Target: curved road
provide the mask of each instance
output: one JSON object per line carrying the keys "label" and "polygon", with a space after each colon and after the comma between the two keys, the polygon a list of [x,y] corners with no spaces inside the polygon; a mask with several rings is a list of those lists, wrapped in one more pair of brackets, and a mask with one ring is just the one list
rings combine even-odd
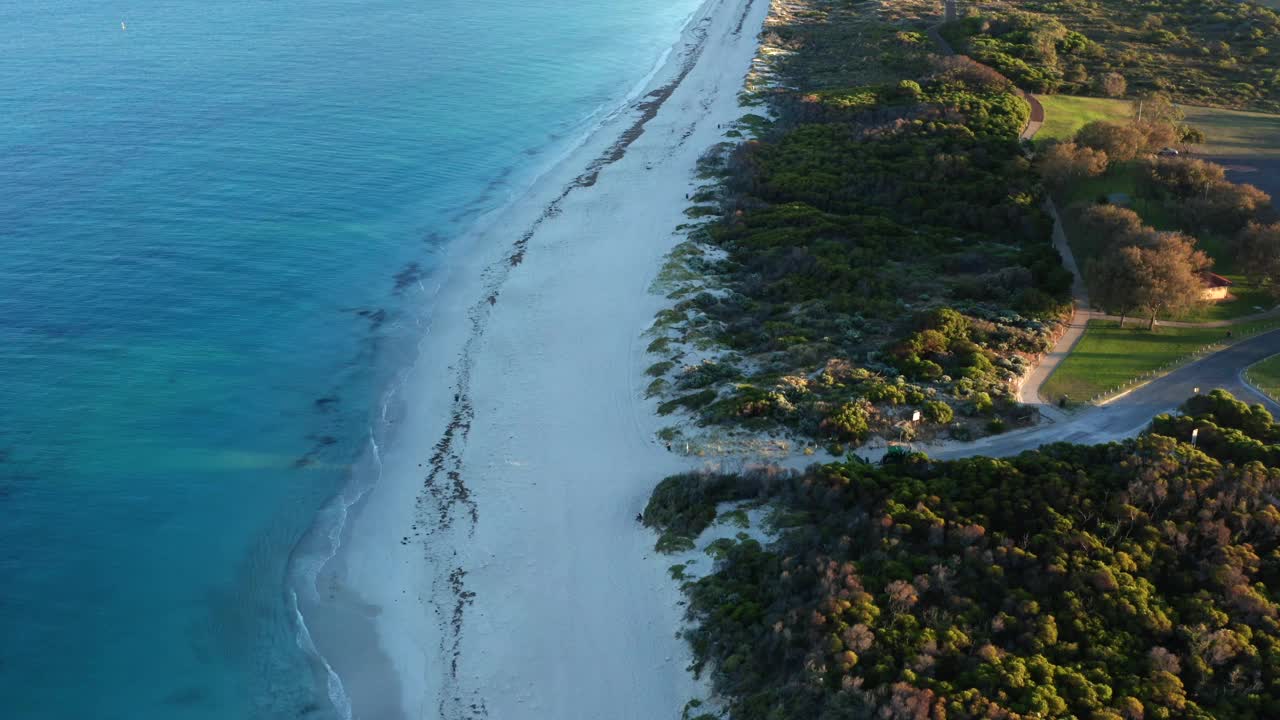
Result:
{"label": "curved road", "polygon": [[1274,415],[1280,418],[1280,405],[1252,389],[1240,377],[1244,369],[1261,360],[1280,353],[1280,330],[1274,330],[1239,342],[1168,374],[1115,399],[1106,405],[1082,411],[1053,422],[1045,422],[1033,427],[983,439],[957,447],[949,447],[929,454],[942,460],[979,455],[1000,457],[1013,455],[1053,442],[1088,444],[1106,443],[1135,435],[1143,431],[1154,416],[1177,409],[1198,388],[1202,394],[1221,387],[1248,403],[1261,403]]}

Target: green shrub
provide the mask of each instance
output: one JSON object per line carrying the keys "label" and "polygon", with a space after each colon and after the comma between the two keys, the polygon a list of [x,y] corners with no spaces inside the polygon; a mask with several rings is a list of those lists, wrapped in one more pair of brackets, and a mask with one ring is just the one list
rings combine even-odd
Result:
{"label": "green shrub", "polygon": [[895,406],[904,404],[907,400],[907,392],[902,388],[897,386],[884,383],[876,383],[867,387],[864,392],[864,397],[869,401],[874,403],[883,402],[887,402]]}
{"label": "green shrub", "polygon": [[661,553],[667,554],[690,551],[696,547],[695,542],[690,538],[667,532],[661,535],[655,544],[655,550]]}
{"label": "green shrub", "polygon": [[822,421],[822,429],[840,440],[859,442],[863,440],[869,430],[869,413],[865,403],[851,403],[844,403],[837,411]]}
{"label": "green shrub", "polygon": [[954,418],[954,410],[947,404],[940,401],[934,401],[925,404],[923,408],[923,414],[925,418],[931,422],[942,424],[950,423]]}
{"label": "green shrub", "polygon": [[919,83],[913,80],[905,79],[899,82],[896,88],[896,95],[901,98],[912,101],[918,100],[923,96],[924,92]]}
{"label": "green shrub", "polygon": [[973,404],[975,412],[982,414],[986,414],[992,412],[994,408],[994,404],[990,395],[986,392],[976,392],[973,398]]}
{"label": "green shrub", "polygon": [[716,399],[717,395],[715,390],[709,389],[679,397],[659,405],[658,409],[659,415],[668,415],[682,408],[695,411],[708,405]]}
{"label": "green shrub", "polygon": [[707,361],[687,369],[679,376],[678,383],[682,388],[699,389],[721,382],[741,377],[741,372],[730,364]]}
{"label": "green shrub", "polygon": [[716,504],[734,498],[737,485],[737,476],[723,474],[684,473],[666,478],[655,488],[643,513],[644,525],[686,536],[696,537],[716,519]]}
{"label": "green shrub", "polygon": [[[729,717],[741,720],[880,717],[885,707],[909,709],[892,717],[945,717],[1266,718],[1280,705],[1280,687],[1262,681],[1245,694],[1231,689],[1244,673],[1267,673],[1270,654],[1280,645],[1275,588],[1280,585],[1280,536],[1274,498],[1280,491],[1280,457],[1240,463],[1234,454],[1248,437],[1215,421],[1254,424],[1254,411],[1229,404],[1228,397],[1195,401],[1211,413],[1177,418],[1164,416],[1142,437],[1094,447],[1055,444],[1014,457],[938,461],[899,448],[877,467],[851,462],[818,466],[782,479],[767,490],[782,532],[768,548],[748,538],[719,541],[709,550],[717,559],[713,572],[685,585],[695,669],[706,668]],[[1183,424],[1202,427],[1200,448],[1161,433]],[[1276,426],[1259,424],[1251,431],[1270,438],[1280,434]],[[1211,426],[1222,444],[1202,444]]]}
{"label": "green shrub", "polygon": [[671,361],[661,361],[652,365],[646,370],[646,374],[653,377],[659,377],[665,374],[675,367],[675,363]]}

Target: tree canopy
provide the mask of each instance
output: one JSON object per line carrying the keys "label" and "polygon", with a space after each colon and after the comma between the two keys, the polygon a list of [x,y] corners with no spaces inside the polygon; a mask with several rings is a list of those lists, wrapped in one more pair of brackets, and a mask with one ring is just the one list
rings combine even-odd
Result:
{"label": "tree canopy", "polygon": [[[1095,447],[1057,444],[1007,459],[975,458],[940,463],[921,455],[893,455],[881,467],[852,462],[785,474],[741,477],[735,487],[723,477],[678,476],[671,485],[714,483],[716,503],[735,497],[766,500],[777,507],[779,535],[767,548],[751,538],[716,542],[716,571],[686,585],[694,627],[688,634],[699,668],[708,669],[734,720],[789,718],[1141,718],[1256,719],[1280,717],[1280,511],[1274,506],[1280,490],[1280,429],[1265,410],[1217,392],[1188,401],[1183,416],[1161,416],[1141,438]],[[667,487],[663,497],[707,497]],[[1192,428],[1201,428],[1199,447],[1188,444]]]}
{"label": "tree canopy", "polygon": [[1151,328],[1160,314],[1176,314],[1190,309],[1202,301],[1203,275],[1212,265],[1212,261],[1204,252],[1197,249],[1195,239],[1178,232],[1159,232],[1143,224],[1138,215],[1130,209],[1109,205],[1088,207],[1079,217],[1083,230],[1100,239],[1103,252],[1099,257],[1090,260],[1087,271],[1091,303],[1121,316],[1121,322],[1130,313],[1143,312],[1149,316]]}

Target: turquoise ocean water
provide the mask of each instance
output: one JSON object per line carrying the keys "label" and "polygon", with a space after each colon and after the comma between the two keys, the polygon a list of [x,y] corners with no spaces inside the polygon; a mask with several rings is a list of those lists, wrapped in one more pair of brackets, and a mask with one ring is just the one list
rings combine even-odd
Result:
{"label": "turquoise ocean water", "polygon": [[0,716],[15,718],[173,719],[335,717],[315,661],[300,646],[286,581],[290,552],[367,447],[382,392],[421,335],[442,252],[479,214],[505,204],[550,160],[590,128],[594,115],[618,105],[672,44],[698,0],[407,0],[32,2],[0,3],[0,290]]}

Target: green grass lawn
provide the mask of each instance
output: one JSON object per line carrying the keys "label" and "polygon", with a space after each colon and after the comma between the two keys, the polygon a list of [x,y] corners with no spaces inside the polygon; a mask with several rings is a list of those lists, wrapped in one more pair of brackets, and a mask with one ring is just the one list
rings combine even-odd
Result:
{"label": "green grass lawn", "polygon": [[1131,112],[1129,101],[1060,95],[1038,95],[1045,109],[1045,123],[1034,139],[1038,142],[1053,140],[1068,140],[1082,127],[1090,122],[1101,120],[1118,120],[1128,118]]}
{"label": "green grass lawn", "polygon": [[1228,157],[1253,158],[1261,157],[1280,158],[1280,115],[1183,106],[1187,122],[1205,132],[1207,143],[1194,149],[1197,154]]}
{"label": "green grass lawn", "polygon": [[[1179,226],[1174,218],[1164,205],[1143,196],[1139,191],[1137,168],[1133,163],[1115,165],[1105,174],[1096,178],[1089,178],[1077,183],[1056,199],[1061,207],[1069,208],[1082,205],[1091,205],[1097,202],[1101,196],[1123,193],[1129,197],[1129,207],[1139,214],[1145,223],[1160,230],[1174,230]],[[1073,252],[1079,253],[1073,243]]]}
{"label": "green grass lawn", "polygon": [[[1264,157],[1280,157],[1280,115],[1189,106],[1182,105],[1187,122],[1205,132],[1208,142],[1194,150],[1200,154],[1216,156]],[[1059,95],[1038,95],[1045,108],[1046,122],[1036,137],[1037,142],[1070,139],[1083,125],[1096,120],[1122,121],[1132,116],[1131,100],[1080,97]]]}
{"label": "green grass lawn", "polygon": [[1279,401],[1280,395],[1280,355],[1276,355],[1253,365],[1248,368],[1246,372],[1248,380],[1264,393],[1272,399]]}
{"label": "green grass lawn", "polygon": [[[1145,374],[1186,358],[1206,346],[1225,339],[1226,330],[1221,328],[1176,328],[1159,326],[1153,331],[1127,325],[1122,329],[1114,321],[1091,321],[1076,348],[1062,363],[1042,388],[1042,397],[1055,402],[1065,393],[1074,401],[1084,402],[1103,392],[1123,385]],[[1274,325],[1275,321],[1253,323],[1231,328],[1233,336],[1240,337]]]}

